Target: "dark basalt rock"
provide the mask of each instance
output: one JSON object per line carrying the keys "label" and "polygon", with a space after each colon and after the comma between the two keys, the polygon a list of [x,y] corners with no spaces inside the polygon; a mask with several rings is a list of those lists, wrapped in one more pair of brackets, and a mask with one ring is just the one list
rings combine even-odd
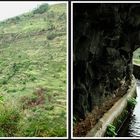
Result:
{"label": "dark basalt rock", "polygon": [[74,116],[78,118],[84,118],[87,112],[89,112],[93,109],[95,105],[100,105],[104,101],[107,96],[112,96],[114,91],[119,87],[122,79],[127,80],[131,78],[132,72],[132,61],[133,51],[139,47],[140,35],[140,4],[94,4],[96,3],[90,4],[78,4],[74,3],[74,13],[73,17],[74,21],[74,45],[73,68],[74,78],[73,100],[73,104]]}

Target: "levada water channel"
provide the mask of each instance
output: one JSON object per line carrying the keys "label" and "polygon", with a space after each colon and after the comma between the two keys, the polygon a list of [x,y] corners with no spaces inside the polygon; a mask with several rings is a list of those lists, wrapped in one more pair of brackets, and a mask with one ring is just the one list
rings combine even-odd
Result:
{"label": "levada water channel", "polygon": [[134,109],[131,114],[130,114],[120,130],[117,137],[140,137],[140,80],[137,80],[137,87],[136,92],[137,90],[137,95],[136,99],[137,103]]}

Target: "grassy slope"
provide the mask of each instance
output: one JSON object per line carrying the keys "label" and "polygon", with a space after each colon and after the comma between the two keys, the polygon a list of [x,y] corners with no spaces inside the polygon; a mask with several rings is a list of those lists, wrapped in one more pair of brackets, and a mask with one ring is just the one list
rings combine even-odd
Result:
{"label": "grassy slope", "polygon": [[0,105],[0,112],[1,110],[0,119],[0,136],[66,136],[66,5],[64,4],[51,5],[48,11],[42,14],[33,14],[33,12],[27,13],[19,17],[19,19],[15,18],[6,20],[6,21],[0,23],[0,88],[1,100],[4,100]]}

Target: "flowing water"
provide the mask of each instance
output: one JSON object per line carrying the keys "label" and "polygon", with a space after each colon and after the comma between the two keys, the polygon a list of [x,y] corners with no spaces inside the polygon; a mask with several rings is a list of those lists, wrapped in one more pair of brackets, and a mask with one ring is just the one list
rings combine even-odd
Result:
{"label": "flowing water", "polygon": [[128,117],[128,118],[121,129],[118,135],[118,137],[140,137],[140,80],[137,80],[137,99],[136,97],[137,103],[131,115],[129,116]]}

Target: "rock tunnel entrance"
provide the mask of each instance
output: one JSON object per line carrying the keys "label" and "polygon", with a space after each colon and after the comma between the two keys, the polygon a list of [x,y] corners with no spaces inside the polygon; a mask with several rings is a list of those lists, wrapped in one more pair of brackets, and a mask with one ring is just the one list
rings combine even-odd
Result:
{"label": "rock tunnel entrance", "polygon": [[87,132],[93,127],[102,115],[121,97],[125,94],[129,87],[133,72],[133,62],[132,64],[133,52],[139,47],[140,33],[139,35],[140,27],[140,16],[139,12],[140,4],[109,4],[103,3],[97,4],[93,3],[88,4],[84,3],[83,4],[75,3],[73,7],[73,28],[74,33],[73,62],[73,102],[74,130],[74,136],[85,136]]}

